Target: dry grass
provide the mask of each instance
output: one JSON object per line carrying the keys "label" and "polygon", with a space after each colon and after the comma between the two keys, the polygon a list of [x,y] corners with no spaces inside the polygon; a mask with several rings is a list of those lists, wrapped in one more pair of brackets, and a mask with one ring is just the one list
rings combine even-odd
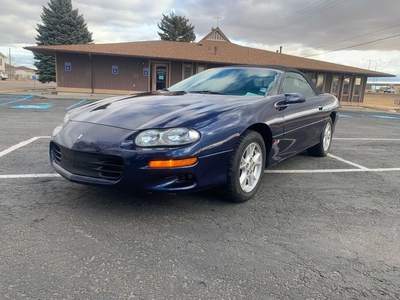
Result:
{"label": "dry grass", "polygon": [[364,101],[363,103],[351,103],[341,102],[341,106],[356,106],[373,109],[384,110],[396,110],[394,111],[400,112],[400,105],[395,103],[396,100],[400,100],[400,94],[393,94],[377,93],[371,92],[365,94]]}

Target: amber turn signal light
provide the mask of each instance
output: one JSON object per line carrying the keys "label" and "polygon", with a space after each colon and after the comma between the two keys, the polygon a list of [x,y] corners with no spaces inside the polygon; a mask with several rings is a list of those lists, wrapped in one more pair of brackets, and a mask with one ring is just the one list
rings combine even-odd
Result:
{"label": "amber turn signal light", "polygon": [[197,158],[188,158],[186,159],[180,159],[162,160],[150,161],[148,165],[149,168],[169,168],[182,167],[194,165],[198,160]]}

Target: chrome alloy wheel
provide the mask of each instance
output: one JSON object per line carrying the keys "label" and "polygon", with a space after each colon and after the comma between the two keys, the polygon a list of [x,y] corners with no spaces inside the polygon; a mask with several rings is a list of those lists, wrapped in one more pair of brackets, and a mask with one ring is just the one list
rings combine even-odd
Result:
{"label": "chrome alloy wheel", "polygon": [[325,127],[324,129],[323,138],[323,147],[324,151],[328,151],[329,148],[331,143],[332,135],[332,127],[330,122],[328,122]]}
{"label": "chrome alloy wheel", "polygon": [[252,142],[254,143],[249,144],[243,154],[241,158],[239,170],[239,181],[241,188],[244,192],[250,192],[256,187],[259,180],[261,176],[261,172],[263,172],[263,168],[262,164],[263,160],[261,147],[258,143]]}

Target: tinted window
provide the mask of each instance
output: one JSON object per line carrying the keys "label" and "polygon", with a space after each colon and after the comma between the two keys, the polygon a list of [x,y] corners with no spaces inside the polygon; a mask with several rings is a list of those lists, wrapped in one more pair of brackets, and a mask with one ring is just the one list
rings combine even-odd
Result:
{"label": "tinted window", "polygon": [[307,98],[314,97],[315,93],[313,89],[308,82],[301,74],[288,72],[285,75],[282,88],[284,93],[297,93],[301,94],[305,97]]}

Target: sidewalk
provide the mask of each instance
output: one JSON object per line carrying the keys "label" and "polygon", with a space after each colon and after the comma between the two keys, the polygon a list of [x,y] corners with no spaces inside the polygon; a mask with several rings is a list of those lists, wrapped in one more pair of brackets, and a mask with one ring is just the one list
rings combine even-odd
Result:
{"label": "sidewalk", "polygon": [[[121,96],[123,95],[103,94],[73,93],[59,92],[55,92],[55,83],[45,84],[36,83],[34,86],[32,82],[8,82],[8,84],[0,84],[0,93],[20,94],[22,93],[44,98],[53,99],[89,99],[98,100],[115,96]],[[400,104],[395,104],[395,100],[400,100],[400,94],[369,93],[366,92],[363,103],[353,103],[341,102],[340,104],[342,109],[368,109],[384,111],[395,113],[400,113]]]}
{"label": "sidewalk", "polygon": [[341,107],[346,109],[371,109],[376,110],[387,111],[395,113],[400,113],[400,104],[395,104],[395,100],[400,100],[400,94],[395,94],[373,93],[366,93],[364,99],[364,103],[351,103],[341,102]]}
{"label": "sidewalk", "polygon": [[56,92],[56,84],[54,83],[43,84],[38,82],[34,83],[31,81],[24,81],[9,80],[0,82],[0,93],[7,94],[25,94],[50,99],[89,99],[98,100],[110,97],[117,96],[110,94],[99,94],[77,93],[72,93]]}

